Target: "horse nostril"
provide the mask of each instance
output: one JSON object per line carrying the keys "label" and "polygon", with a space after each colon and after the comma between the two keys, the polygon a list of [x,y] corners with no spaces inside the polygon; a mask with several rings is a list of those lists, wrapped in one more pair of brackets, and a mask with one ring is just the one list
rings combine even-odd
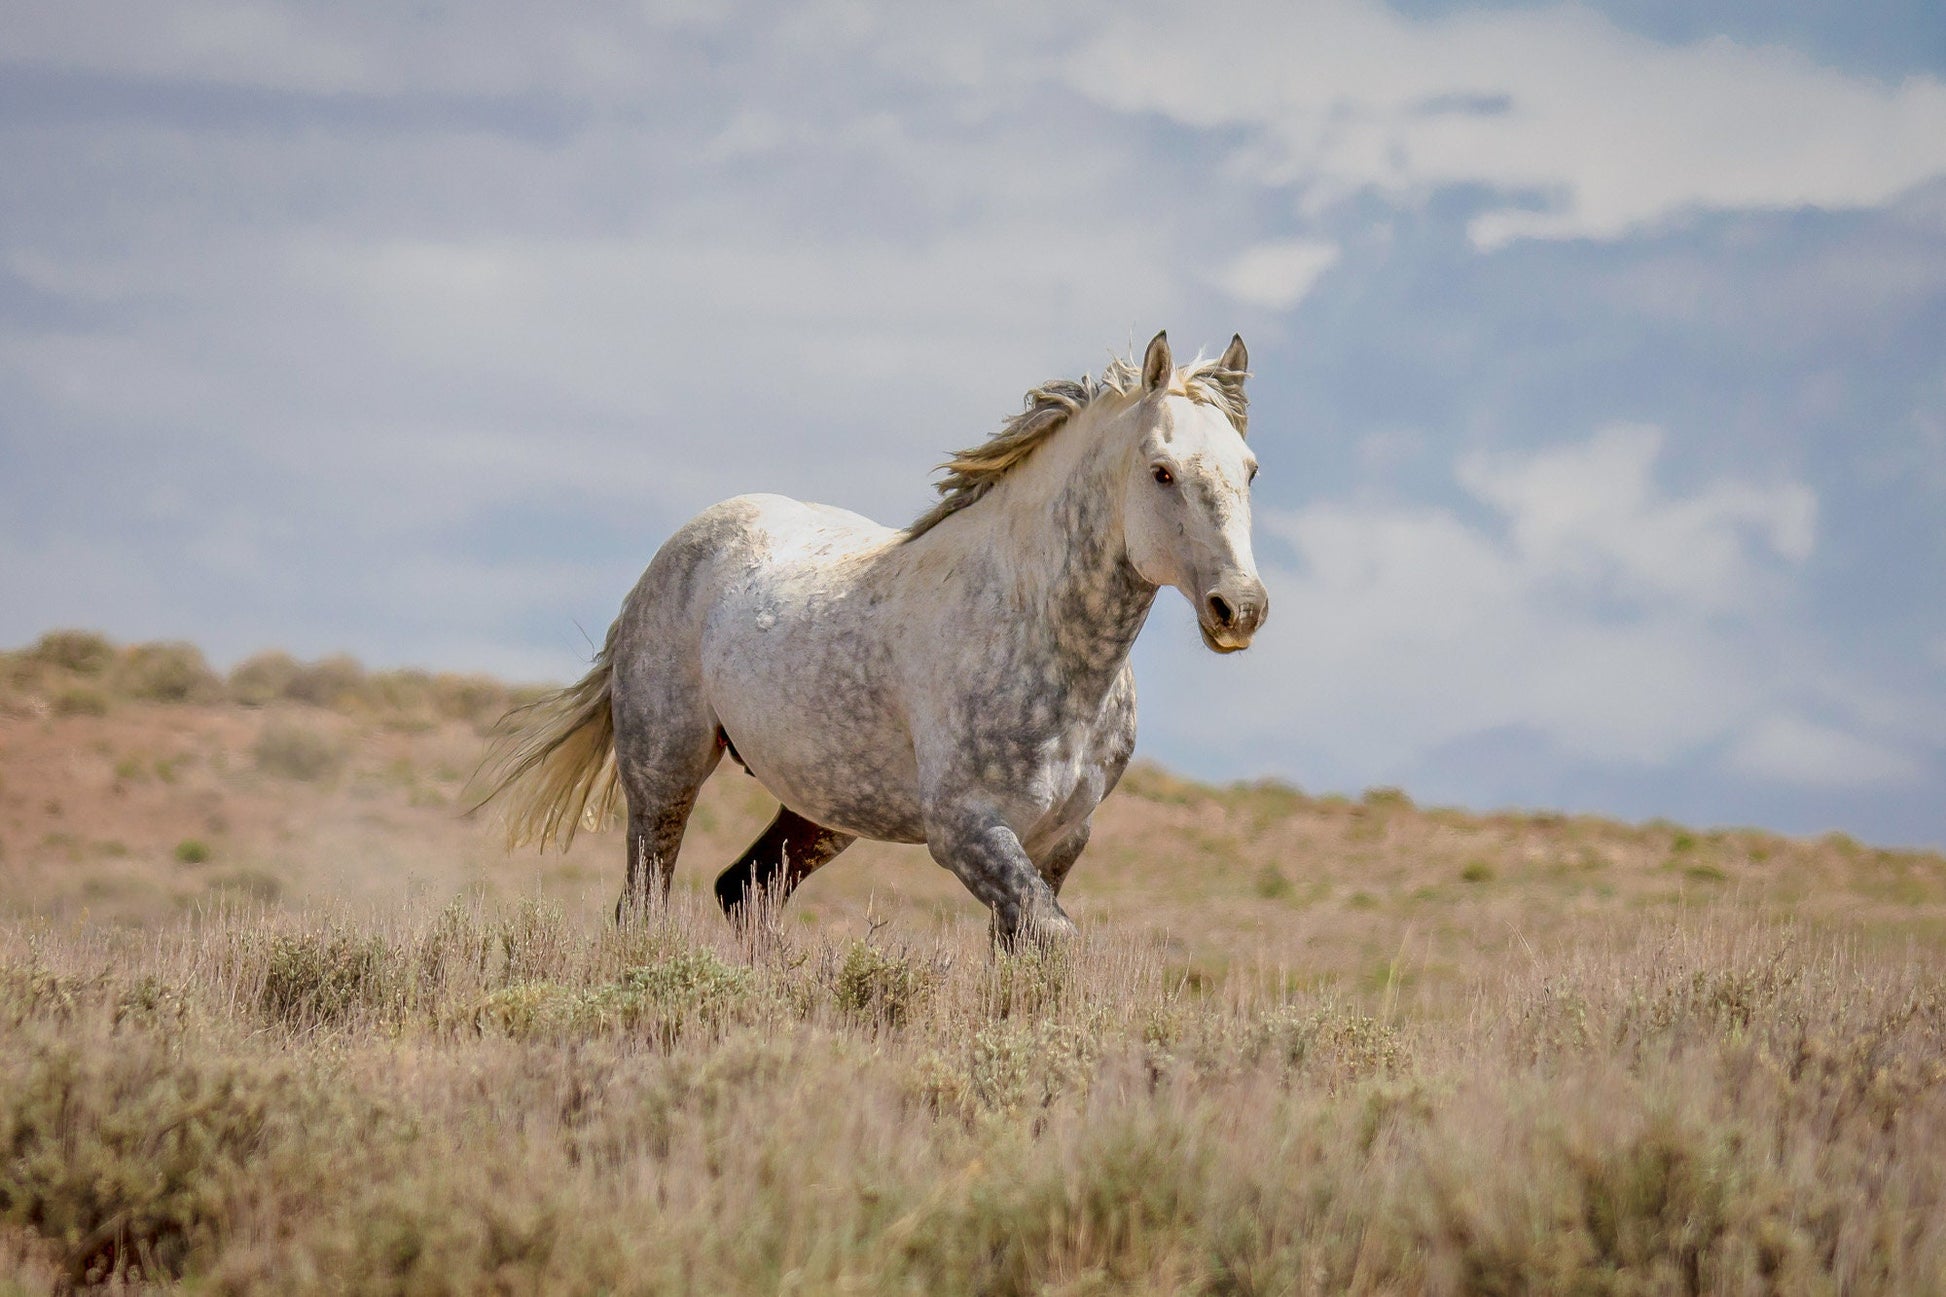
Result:
{"label": "horse nostril", "polygon": [[1227,629],[1232,628],[1236,621],[1236,613],[1232,606],[1219,594],[1211,593],[1207,600],[1209,608],[1218,626]]}

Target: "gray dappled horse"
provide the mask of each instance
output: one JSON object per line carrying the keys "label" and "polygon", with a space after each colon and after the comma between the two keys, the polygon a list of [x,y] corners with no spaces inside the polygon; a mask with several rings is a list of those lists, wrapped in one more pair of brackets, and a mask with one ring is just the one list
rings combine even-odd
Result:
{"label": "gray dappled horse", "polygon": [[1237,337],[1219,359],[1178,369],[1159,333],[1137,367],[1116,359],[1098,379],[1052,382],[1027,394],[1023,410],[986,443],[953,457],[932,510],[901,532],[836,508],[770,495],[739,496],[700,513],[664,544],[624,603],[589,674],[529,708],[499,754],[490,797],[507,794],[509,842],[570,843],[578,825],[600,822],[626,796],[628,864],[619,917],[664,898],[697,791],[727,750],[782,803],[775,820],[715,884],[732,918],[759,889],[781,898],[859,837],[925,845],[990,911],[1004,942],[1072,933],[1057,894],[1088,839],[1092,813],[1121,775],[1133,751],[1137,708],[1129,654],[1160,586],[1176,586],[1196,609],[1206,645],[1225,654],[1247,647],[1269,607],[1251,552],[1249,484],[1257,465],[1245,442],[1247,353]]}

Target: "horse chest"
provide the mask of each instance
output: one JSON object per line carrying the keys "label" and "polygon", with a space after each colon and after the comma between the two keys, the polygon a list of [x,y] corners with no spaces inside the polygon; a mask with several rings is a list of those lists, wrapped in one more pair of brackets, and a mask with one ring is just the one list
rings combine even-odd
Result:
{"label": "horse chest", "polygon": [[1058,688],[990,693],[968,699],[965,728],[959,736],[967,756],[967,776],[997,802],[1008,807],[1016,825],[1033,838],[1059,836],[1086,819],[1119,776],[1133,751],[1135,714],[1132,676],[1124,663],[1105,690],[1064,691]]}

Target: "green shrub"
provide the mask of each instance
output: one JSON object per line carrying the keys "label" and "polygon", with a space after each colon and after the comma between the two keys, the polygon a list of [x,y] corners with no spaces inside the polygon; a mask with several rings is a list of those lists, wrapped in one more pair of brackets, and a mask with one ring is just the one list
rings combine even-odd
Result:
{"label": "green shrub", "polygon": [[679,1013],[688,1010],[702,1016],[720,1016],[741,1007],[755,991],[755,976],[749,968],[729,964],[707,947],[683,946],[652,963],[627,971],[620,982],[625,991],[641,996],[661,1008]]}
{"label": "green shrub", "polygon": [[514,703],[507,686],[489,677],[441,673],[431,678],[430,692],[434,709],[441,718],[464,721],[479,726],[493,724]]}
{"label": "green shrub", "polygon": [[1285,1005],[1244,1024],[1236,1062],[1245,1067],[1270,1065],[1340,1084],[1402,1073],[1410,1066],[1410,1048],[1397,1030],[1365,1014],[1337,1007],[1311,1008]]}
{"label": "green shrub", "polygon": [[388,713],[411,715],[432,712],[433,678],[428,672],[414,669],[400,669],[373,673],[365,683],[365,696],[373,708]]}
{"label": "green shrub", "polygon": [[1268,900],[1282,899],[1290,895],[1292,891],[1291,883],[1274,864],[1266,863],[1257,872],[1253,880],[1253,890],[1258,897]]}
{"label": "green shrub", "polygon": [[1103,1042],[1098,1034],[1055,1021],[998,1021],[983,1025],[951,1053],[934,1052],[917,1059],[910,1082],[922,1101],[934,1111],[978,1122],[1044,1109],[1064,1097],[1085,1095],[1099,1067]]}
{"label": "green shrub", "polygon": [[714,1033],[729,1024],[746,1019],[754,1006],[755,978],[751,970],[727,964],[705,947],[679,947],[651,964],[630,969],[615,983],[585,989],[551,982],[522,982],[486,996],[473,1017],[476,1026],[518,1037],[573,1036],[614,1032],[643,1036],[665,1047],[695,1032]]}
{"label": "green shrub", "polygon": [[352,657],[340,654],[312,663],[299,665],[285,685],[284,696],[292,700],[327,708],[341,708],[359,701],[367,676],[361,664]]}
{"label": "green shrub", "polygon": [[1362,800],[1363,805],[1371,810],[1408,811],[1414,809],[1414,802],[1402,789],[1390,786],[1381,786],[1368,789],[1363,795]]}
{"label": "green shrub", "polygon": [[254,655],[237,665],[229,674],[228,685],[232,699],[247,706],[262,706],[285,696],[301,668],[299,663],[287,653],[275,649]]}
{"label": "green shrub", "polygon": [[199,649],[187,643],[163,642],[130,646],[122,652],[112,671],[111,681],[117,691],[127,696],[148,701],[174,703],[214,701],[222,695],[221,683],[211,670]]}
{"label": "green shrub", "polygon": [[8,1101],[0,1109],[0,1146],[10,1153],[0,1164],[0,1215],[60,1244],[68,1281],[81,1286],[128,1278],[163,1278],[181,1275],[196,1254],[213,1250],[237,1206],[228,1192],[260,1148],[276,1088],[242,1072],[198,1066],[153,1047],[120,1048],[91,1058],[80,1047],[43,1039],[33,1042],[26,1057],[9,1069]]}
{"label": "green shrub", "polygon": [[343,761],[343,750],[333,739],[315,729],[285,721],[272,719],[264,727],[252,749],[257,769],[272,775],[302,781],[322,780],[337,772]]}
{"label": "green shrub", "polygon": [[108,700],[99,689],[88,686],[74,686],[60,691],[53,699],[53,712],[58,716],[83,716],[100,717],[108,712]]}
{"label": "green shrub", "polygon": [[212,851],[208,844],[198,839],[185,839],[177,844],[173,851],[174,859],[181,865],[195,865],[208,862],[212,856]]}
{"label": "green shrub", "polygon": [[1030,947],[1011,953],[996,952],[985,979],[985,1008],[990,1017],[1037,1016],[1051,1012],[1063,1003],[1073,991],[1078,971],[1072,951],[1064,946]]}
{"label": "green shrub", "polygon": [[115,660],[115,648],[107,638],[95,632],[76,630],[56,630],[43,635],[28,651],[28,655],[39,662],[81,675],[96,676],[102,675]]}
{"label": "green shrub", "polygon": [[401,990],[398,967],[387,944],[379,937],[355,934],[336,927],[318,931],[276,934],[270,937],[264,959],[264,979],[257,1003],[265,1019],[293,1028],[333,1025],[390,1007]]}
{"label": "green shrub", "polygon": [[1462,869],[1460,873],[1461,880],[1468,883],[1483,883],[1492,881],[1496,876],[1496,872],[1491,864],[1483,860],[1474,860],[1468,862]]}
{"label": "green shrub", "polygon": [[887,951],[860,939],[852,941],[840,966],[835,985],[835,998],[839,1007],[853,1017],[901,1027],[930,997],[937,979],[937,969],[924,964],[907,951]]}
{"label": "green shrub", "polygon": [[41,692],[46,688],[46,680],[52,669],[34,657],[30,648],[12,652],[0,652],[0,715],[5,715],[18,710],[18,704],[8,694]]}
{"label": "green shrub", "polygon": [[279,878],[261,869],[244,868],[232,870],[209,877],[207,883],[211,892],[239,901],[265,905],[273,903],[282,896],[283,884]]}

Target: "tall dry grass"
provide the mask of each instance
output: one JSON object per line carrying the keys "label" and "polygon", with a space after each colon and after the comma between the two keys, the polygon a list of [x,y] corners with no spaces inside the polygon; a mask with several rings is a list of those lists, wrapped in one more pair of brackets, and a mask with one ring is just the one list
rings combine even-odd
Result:
{"label": "tall dry grass", "polygon": [[814,938],[775,922],[740,940],[714,914],[680,911],[635,931],[575,923],[544,904],[458,905],[401,919],[208,913],[156,935],[16,925],[0,936],[0,1261],[13,1256],[16,1292],[111,1281],[188,1281],[208,1292],[1934,1293],[1946,1288],[1946,971],[1935,955],[1889,958],[1743,921],[1693,917],[1638,941],[1605,942],[1584,931],[1505,970],[1482,970],[1459,1018],[1415,1019],[1290,991],[1275,972],[1235,973],[1207,994],[1170,975],[1149,941],[1107,928],[1066,953],[1003,958],[977,938],[924,945]]}
{"label": "tall dry grass", "polygon": [[[977,910],[921,852],[861,844],[744,941],[709,906],[708,881],[774,811],[754,782],[729,771],[705,790],[679,872],[678,911],[638,931],[601,922],[619,879],[612,833],[545,860],[505,860],[456,811],[486,723],[520,695],[495,683],[264,655],[217,683],[179,646],[124,646],[65,631],[0,662],[0,1295],[119,1285],[205,1292],[1676,1293],[1945,1291],[1946,857],[1827,838],[1419,807],[1398,790],[1318,797],[1275,782],[1212,788],[1142,766],[1104,808],[1090,855],[1068,890],[1089,936],[1065,956],[994,957]],[[356,895],[369,911],[319,910],[319,898]]]}

